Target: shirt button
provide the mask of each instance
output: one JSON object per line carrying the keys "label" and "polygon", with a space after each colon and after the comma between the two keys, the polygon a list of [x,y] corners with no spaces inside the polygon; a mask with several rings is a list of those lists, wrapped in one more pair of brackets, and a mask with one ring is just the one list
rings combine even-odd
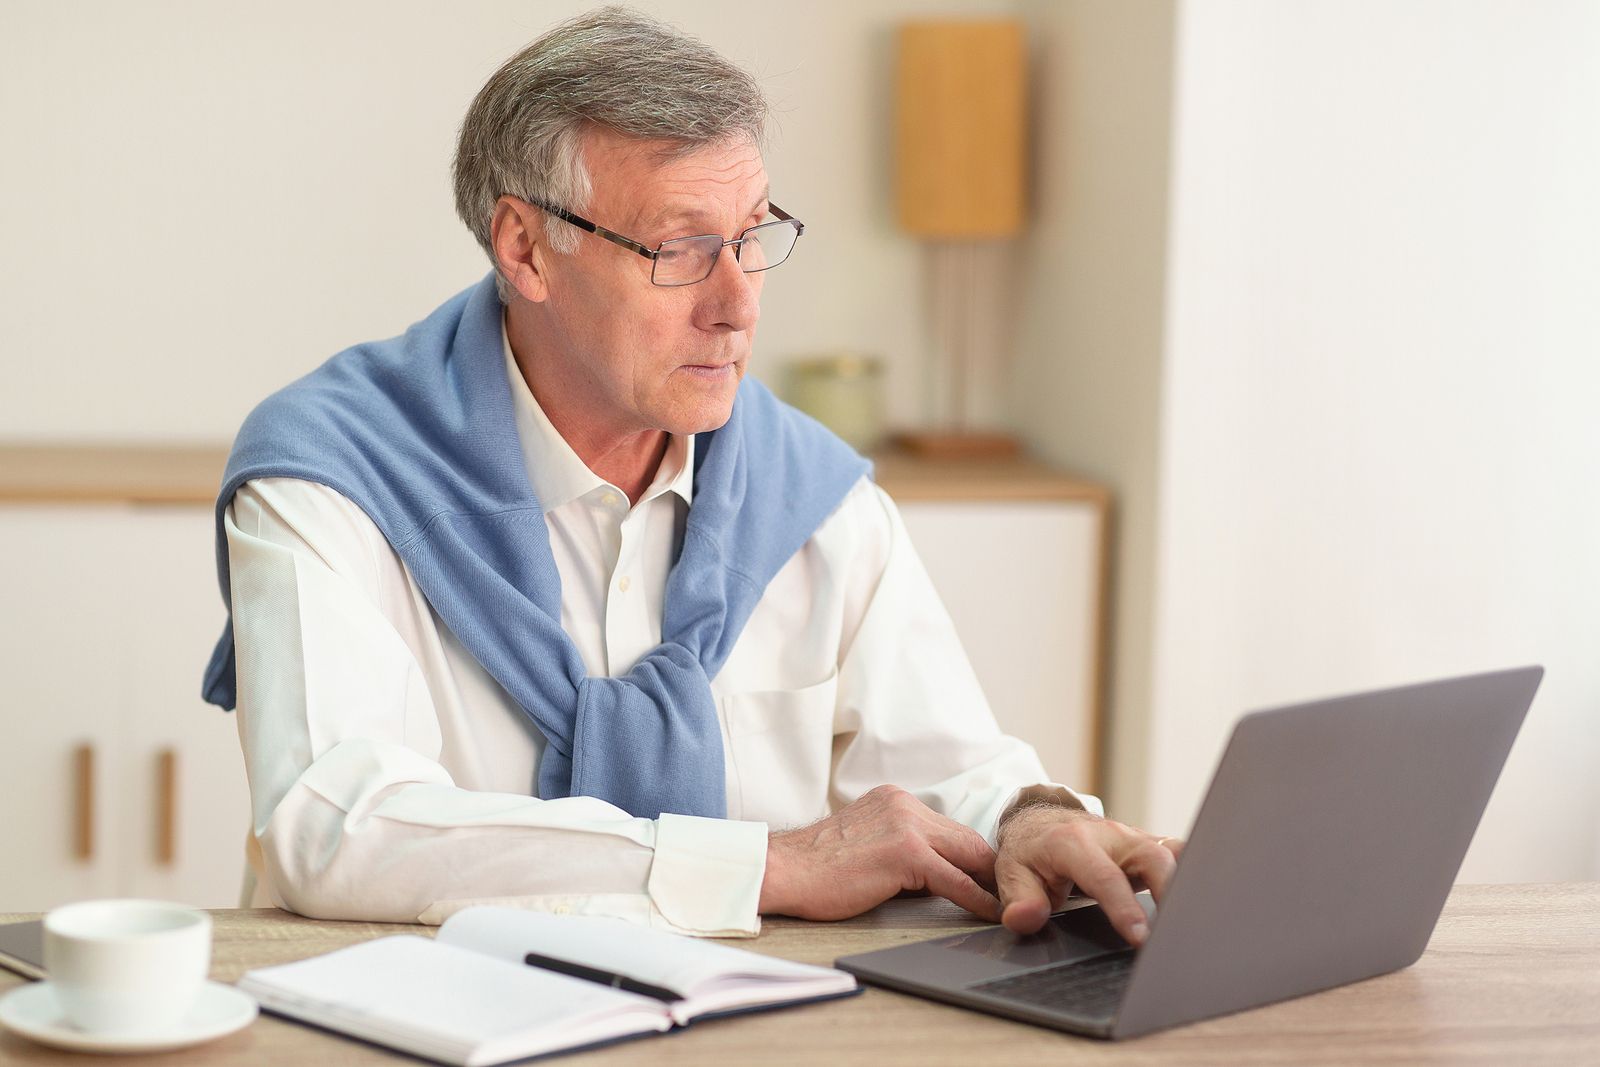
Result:
{"label": "shirt button", "polygon": [[619,579],[618,586],[619,591],[626,593],[630,589],[631,582],[629,576],[624,576]]}
{"label": "shirt button", "polygon": [[616,493],[610,492],[606,492],[601,498],[603,505],[610,507],[614,507],[620,502],[620,498]]}

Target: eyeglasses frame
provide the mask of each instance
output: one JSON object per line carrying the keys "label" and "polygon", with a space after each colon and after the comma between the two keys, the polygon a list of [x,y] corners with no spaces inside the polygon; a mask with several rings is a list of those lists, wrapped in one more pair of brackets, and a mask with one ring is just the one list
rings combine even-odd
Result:
{"label": "eyeglasses frame", "polygon": [[[699,283],[709,277],[722,250],[736,245],[735,258],[739,259],[739,249],[752,231],[775,223],[761,223],[744,229],[733,239],[723,239],[720,234],[690,235],[661,242],[654,250],[643,243],[601,226],[570,211],[540,201],[530,200],[532,205],[576,227],[620,246],[652,261],[651,283],[663,287],[678,287]],[[666,244],[714,237],[723,242],[711,259],[712,269],[696,281],[667,284],[655,282],[655,264]],[[768,210],[779,223],[791,223],[795,230],[796,243],[805,231],[805,224],[769,201]],[[744,273],[758,273],[781,264],[771,264],[754,271]]]}

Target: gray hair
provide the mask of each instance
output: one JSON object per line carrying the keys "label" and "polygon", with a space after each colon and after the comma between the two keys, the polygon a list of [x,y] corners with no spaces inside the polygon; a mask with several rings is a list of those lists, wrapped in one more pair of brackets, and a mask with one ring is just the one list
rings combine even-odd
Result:
{"label": "gray hair", "polygon": [[[508,301],[512,289],[500,270],[492,245],[491,222],[500,195],[586,213],[593,186],[582,155],[582,135],[594,127],[662,145],[664,161],[705,148],[742,139],[762,146],[768,106],[754,78],[701,42],[657,20],[618,6],[607,6],[557,25],[507,61],[479,90],[462,123],[452,172],[457,213],[494,264],[501,301]],[[547,214],[544,238],[556,253],[574,251],[581,233],[569,224]]]}

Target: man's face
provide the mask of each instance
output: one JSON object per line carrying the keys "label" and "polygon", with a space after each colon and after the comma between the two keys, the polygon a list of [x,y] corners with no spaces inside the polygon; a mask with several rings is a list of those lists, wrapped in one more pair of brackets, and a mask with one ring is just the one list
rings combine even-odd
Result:
{"label": "man's face", "polygon": [[[577,393],[594,404],[582,417],[616,432],[660,430],[683,434],[710,430],[725,424],[751,351],[764,274],[743,274],[730,248],[723,250],[706,280],[679,288],[651,284],[651,261],[618,245],[584,234],[573,254],[545,256],[549,295],[543,307],[556,349],[553,364],[585,386]],[[585,158],[594,186],[585,216],[652,249],[670,239],[711,233],[730,238],[760,221],[767,210],[767,177],[759,151],[749,143],[710,148],[664,163],[656,145],[593,132],[585,141]]]}

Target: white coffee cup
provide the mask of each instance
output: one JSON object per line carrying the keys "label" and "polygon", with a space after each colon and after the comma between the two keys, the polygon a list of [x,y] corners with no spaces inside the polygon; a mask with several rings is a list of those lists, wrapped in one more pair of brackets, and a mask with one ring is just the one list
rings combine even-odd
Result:
{"label": "white coffee cup", "polygon": [[62,906],[48,913],[44,921],[44,964],[68,1024],[84,1032],[130,1034],[167,1031],[179,1023],[194,1003],[209,971],[212,925],[208,914],[182,905],[150,900],[119,899],[90,901]]}

